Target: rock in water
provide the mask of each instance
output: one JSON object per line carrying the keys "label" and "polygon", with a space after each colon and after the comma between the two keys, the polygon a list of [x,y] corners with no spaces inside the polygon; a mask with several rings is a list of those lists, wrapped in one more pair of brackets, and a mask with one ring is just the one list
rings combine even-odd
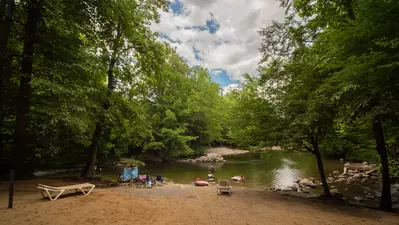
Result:
{"label": "rock in water", "polygon": [[348,177],[347,180],[348,185],[349,184],[353,182],[354,182],[355,179],[351,177]]}
{"label": "rock in water", "polygon": [[317,187],[317,184],[316,184],[312,181],[306,178],[304,179],[303,179],[298,183],[301,185],[310,187],[315,188]]}
{"label": "rock in water", "polygon": [[354,197],[355,200],[359,202],[363,202],[364,200],[364,198],[360,197]]}
{"label": "rock in water", "polygon": [[337,170],[335,170],[334,172],[333,170],[333,175],[339,175],[341,173]]}
{"label": "rock in water", "polygon": [[359,173],[357,173],[353,175],[353,178],[360,178],[362,175]]}
{"label": "rock in water", "polygon": [[364,162],[361,164],[365,165],[368,165],[368,162]]}

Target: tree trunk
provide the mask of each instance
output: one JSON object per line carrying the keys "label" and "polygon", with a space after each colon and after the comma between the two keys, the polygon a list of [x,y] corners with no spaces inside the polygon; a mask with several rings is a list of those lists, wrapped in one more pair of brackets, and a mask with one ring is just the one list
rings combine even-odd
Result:
{"label": "tree trunk", "polygon": [[[96,125],[95,131],[93,135],[92,142],[89,149],[87,162],[84,170],[81,176],[84,177],[92,177],[94,174],[94,167],[96,163],[97,153],[103,146],[101,143],[102,139],[105,143],[112,130],[108,127],[105,127],[105,120],[104,115],[102,115]],[[113,45],[113,50],[112,54],[110,58],[108,70],[108,79],[107,98],[105,103],[103,107],[106,112],[110,106],[110,100],[112,93],[114,89],[115,80],[114,75],[114,68],[116,64],[119,49],[120,41],[122,34],[121,23],[118,24],[116,39],[115,37]],[[105,133],[105,135],[102,134]]]}
{"label": "tree trunk", "polygon": [[21,71],[19,94],[19,99],[17,105],[17,111],[14,143],[12,155],[12,166],[15,168],[18,176],[18,171],[26,171],[25,159],[29,125],[29,110],[31,94],[31,85],[33,62],[35,39],[36,41],[36,32],[41,15],[41,7],[43,0],[31,0],[29,3],[28,18],[25,27],[24,44],[22,60]]}
{"label": "tree trunk", "polygon": [[[0,18],[2,18],[2,21],[0,21],[0,65],[1,63],[0,70],[0,131],[3,126],[5,109],[4,110],[5,99],[4,101],[5,93],[6,79],[5,74],[4,65],[9,64],[5,62],[11,60],[7,60],[7,48],[9,36],[12,26],[12,21],[14,6],[14,0],[2,0],[0,3]],[[2,133],[0,132],[0,163],[3,164],[4,150],[3,142]]]}
{"label": "tree trunk", "polygon": [[380,156],[380,159],[382,167],[382,192],[380,200],[380,209],[386,211],[391,211],[392,209],[391,195],[390,182],[389,169],[387,152],[385,144],[384,136],[380,118],[380,116],[376,116],[374,119],[373,126],[373,130],[376,143],[376,149]]}
{"label": "tree trunk", "polygon": [[314,143],[313,146],[313,154],[316,156],[318,168],[320,176],[321,181],[323,185],[324,195],[326,197],[330,197],[331,195],[331,194],[328,183],[327,183],[325,174],[324,169],[322,158],[318,147],[318,143]]}
{"label": "tree trunk", "polygon": [[93,177],[94,175],[94,168],[96,161],[97,154],[101,144],[101,140],[103,131],[103,125],[100,120],[96,125],[95,131],[93,135],[92,142],[89,148],[88,156],[85,169],[84,170],[81,176],[84,177]]}

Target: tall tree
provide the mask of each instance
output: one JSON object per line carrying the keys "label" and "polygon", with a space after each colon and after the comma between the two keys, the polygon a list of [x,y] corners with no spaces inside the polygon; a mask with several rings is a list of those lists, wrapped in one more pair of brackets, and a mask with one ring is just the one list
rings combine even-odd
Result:
{"label": "tall tree", "polygon": [[30,0],[28,6],[28,17],[25,25],[24,44],[22,56],[21,74],[20,79],[19,98],[17,106],[16,126],[15,131],[14,148],[12,154],[13,167],[18,171],[21,172],[26,169],[24,163],[26,153],[29,127],[29,110],[31,95],[31,86],[34,52],[34,47],[37,41],[36,37],[36,33],[41,16],[41,11],[43,0]]}
{"label": "tall tree", "polygon": [[140,67],[148,58],[141,56],[147,54],[151,55],[152,50],[150,46],[155,46],[150,43],[155,41],[155,36],[149,29],[147,25],[152,22],[159,22],[158,8],[166,10],[168,3],[166,0],[152,1],[147,0],[131,1],[123,0],[125,1],[100,1],[96,7],[97,11],[95,18],[95,22],[102,53],[104,58],[108,60],[108,80],[107,97],[103,105],[104,112],[100,114],[96,122],[96,126],[89,149],[87,162],[84,170],[81,176],[93,176],[93,169],[96,162],[97,154],[103,146],[110,133],[110,128],[106,127],[106,112],[109,111],[111,98],[115,88],[115,71],[117,63],[122,64],[130,64],[135,61]]}

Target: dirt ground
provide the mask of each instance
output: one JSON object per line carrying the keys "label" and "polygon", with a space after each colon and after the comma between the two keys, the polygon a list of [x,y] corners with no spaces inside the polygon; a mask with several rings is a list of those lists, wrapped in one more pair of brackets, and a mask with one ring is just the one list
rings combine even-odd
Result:
{"label": "dirt ground", "polygon": [[0,184],[0,224],[15,225],[29,224],[34,225],[52,224],[63,225],[69,224],[83,225],[156,224],[183,224],[187,225],[196,224],[214,224],[245,225],[249,224],[276,225],[308,225],[312,224],[323,225],[349,224],[384,225],[399,224],[399,214],[387,213],[369,209],[350,206],[340,202],[325,200],[302,198],[244,188],[233,187],[233,196],[224,195],[218,196],[216,192],[216,186],[202,187],[197,187],[189,185],[179,185],[171,184],[150,189],[145,188],[123,187],[104,189],[95,189],[88,197],[81,194],[66,194],[54,202],[42,198],[36,188],[37,183],[44,183],[52,185],[66,185],[60,181],[52,180],[37,180],[27,183],[17,183],[13,209],[7,209],[7,183]]}

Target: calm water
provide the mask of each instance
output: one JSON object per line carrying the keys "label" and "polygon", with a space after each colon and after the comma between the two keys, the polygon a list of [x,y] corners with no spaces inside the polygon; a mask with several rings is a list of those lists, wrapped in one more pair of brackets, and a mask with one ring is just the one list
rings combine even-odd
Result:
{"label": "calm water", "polygon": [[[215,175],[216,179],[229,179],[234,176],[238,175],[242,175],[246,178],[246,182],[241,184],[235,184],[248,187],[281,186],[288,186],[293,184],[298,178],[313,177],[319,180],[316,158],[309,154],[300,152],[271,151],[263,154],[248,154],[236,156],[225,157],[228,162],[220,163],[198,163],[194,164],[182,163],[154,164],[149,164],[139,169],[139,174],[161,175],[170,179],[177,183],[187,184],[192,182],[198,177],[206,181],[210,166],[213,165],[215,169]],[[326,173],[332,173],[333,170],[343,170],[343,164],[337,160],[325,160],[324,163]],[[104,173],[117,176],[121,172],[122,168],[117,169],[106,169]]]}

